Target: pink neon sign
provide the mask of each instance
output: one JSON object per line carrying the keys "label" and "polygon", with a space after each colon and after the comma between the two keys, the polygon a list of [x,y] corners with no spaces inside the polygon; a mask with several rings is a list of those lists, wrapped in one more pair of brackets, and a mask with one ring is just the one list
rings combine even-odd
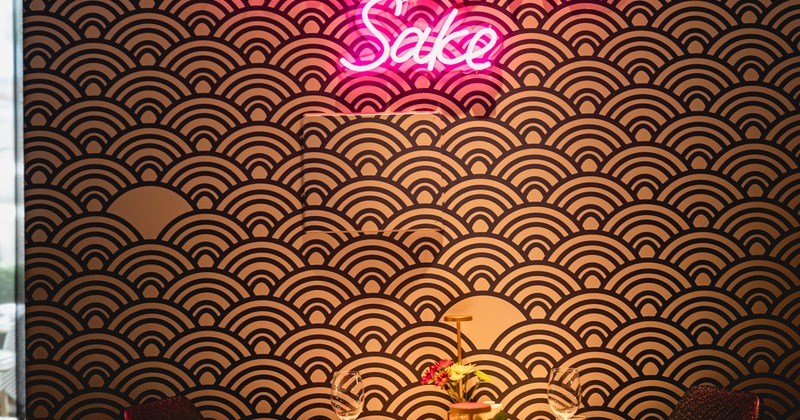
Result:
{"label": "pink neon sign", "polygon": [[[453,10],[439,21],[439,33],[434,35],[431,27],[420,28],[411,26],[405,29],[392,40],[377,27],[370,16],[370,11],[383,0],[368,0],[361,13],[363,23],[372,36],[376,38],[380,44],[380,55],[368,62],[356,63],[341,58],[340,63],[346,68],[355,72],[362,72],[374,70],[390,60],[394,63],[401,64],[413,59],[418,64],[426,65],[428,70],[433,70],[438,62],[446,66],[465,65],[475,71],[483,70],[491,66],[489,56],[499,40],[499,34],[489,26],[480,27],[469,39],[470,31],[466,29],[454,30],[453,25],[458,14],[458,10]],[[466,41],[466,47],[450,58],[444,53],[449,44],[459,40]],[[395,0],[394,15],[398,17],[403,14],[403,4],[408,0]],[[433,43],[426,55],[422,50],[430,38],[434,38]],[[402,49],[407,44],[416,40],[411,48]],[[486,40],[483,45],[480,40]]]}

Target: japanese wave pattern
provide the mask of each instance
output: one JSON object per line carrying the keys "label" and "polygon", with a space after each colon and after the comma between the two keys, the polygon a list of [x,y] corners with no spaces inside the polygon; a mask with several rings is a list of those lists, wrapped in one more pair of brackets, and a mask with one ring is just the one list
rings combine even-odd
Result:
{"label": "japanese wave pattern", "polygon": [[[553,365],[570,364],[582,369],[586,416],[607,419],[665,419],[688,386],[704,383],[759,393],[768,419],[800,418],[800,3],[792,1],[470,1],[473,12],[502,33],[504,45],[490,73],[420,72],[403,65],[379,74],[350,78],[335,63],[349,51],[365,51],[350,20],[357,7],[355,0],[25,1],[24,8],[28,413],[31,418],[116,419],[126,406],[176,394],[188,395],[210,419],[330,419],[327,384],[334,370],[361,369],[369,386],[364,419],[441,419],[447,403],[439,391],[416,384],[425,364],[454,352],[454,327],[439,320],[447,311],[470,308],[481,328],[466,329],[466,360],[478,362],[495,378],[480,397],[502,401],[517,419],[547,419],[546,372]],[[363,113],[438,110],[445,124],[435,130],[397,118],[366,119],[342,129],[317,127],[321,138],[373,132],[366,155],[330,148],[316,152],[324,170],[314,194],[326,207],[304,232],[301,122],[308,113]],[[426,0],[411,6],[410,17],[432,21],[452,3]],[[441,170],[441,183],[416,182],[415,172]],[[437,156],[437,168],[426,166],[425,156]]]}

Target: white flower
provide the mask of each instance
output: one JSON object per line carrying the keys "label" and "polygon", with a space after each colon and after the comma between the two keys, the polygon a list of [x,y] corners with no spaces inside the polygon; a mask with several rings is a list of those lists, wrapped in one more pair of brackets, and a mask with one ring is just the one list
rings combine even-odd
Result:
{"label": "white flower", "polygon": [[462,365],[457,363],[452,365],[447,368],[450,380],[453,381],[457,381],[474,372],[475,368],[475,364]]}

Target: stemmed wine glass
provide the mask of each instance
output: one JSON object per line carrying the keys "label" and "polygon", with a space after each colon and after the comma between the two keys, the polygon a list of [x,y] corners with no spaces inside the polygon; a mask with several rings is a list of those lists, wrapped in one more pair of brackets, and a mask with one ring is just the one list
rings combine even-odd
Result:
{"label": "stemmed wine glass", "polygon": [[334,373],[331,385],[331,403],[333,410],[340,420],[354,420],[362,413],[364,402],[364,389],[362,379],[358,371],[341,371]]}
{"label": "stemmed wine glass", "polygon": [[551,409],[557,417],[564,420],[569,420],[577,411],[581,401],[581,389],[580,378],[578,370],[573,368],[553,368],[550,373],[547,392],[548,402]]}

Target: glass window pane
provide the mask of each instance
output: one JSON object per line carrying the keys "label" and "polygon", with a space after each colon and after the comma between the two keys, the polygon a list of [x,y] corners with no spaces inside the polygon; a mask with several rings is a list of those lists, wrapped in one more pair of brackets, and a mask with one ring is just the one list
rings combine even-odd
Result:
{"label": "glass window pane", "polygon": [[[15,66],[3,64],[0,68],[0,417],[16,416],[16,356],[15,341],[16,335],[15,272],[17,253],[16,216],[15,141],[16,137],[15,122]],[[15,55],[14,40],[14,32],[18,26],[14,24],[14,9],[19,3],[11,1],[1,1],[0,6],[0,61],[13,64]]]}

